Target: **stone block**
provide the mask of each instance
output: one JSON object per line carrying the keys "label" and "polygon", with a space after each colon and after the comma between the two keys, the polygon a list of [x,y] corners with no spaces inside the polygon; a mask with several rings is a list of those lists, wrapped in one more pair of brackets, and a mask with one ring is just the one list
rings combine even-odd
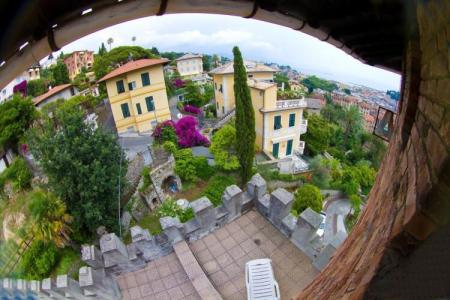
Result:
{"label": "stone block", "polygon": [[184,239],[183,226],[180,221],[178,217],[162,217],[164,218],[160,218],[160,223],[164,232],[172,244]]}
{"label": "stone block", "polygon": [[106,234],[101,237],[100,242],[100,248],[104,259],[104,263],[106,268],[129,262],[128,253],[127,249],[123,242],[117,237],[115,233],[109,233],[111,234]]}
{"label": "stone block", "polygon": [[292,213],[290,213],[285,217],[283,219],[281,225],[281,232],[287,236],[289,238],[291,237],[292,233],[296,227],[297,219]]}
{"label": "stone block", "polygon": [[56,279],[56,290],[57,290],[68,298],[73,298],[83,300],[90,300],[86,297],[85,297],[83,292],[81,288],[80,287],[78,282],[71,278],[66,274],[67,275],[58,275]]}
{"label": "stone block", "polygon": [[64,293],[62,293],[57,290],[56,283],[51,278],[47,278],[43,280],[42,279],[41,290],[45,295],[46,295],[53,299],[62,300],[63,300],[67,299]]}
{"label": "stone block", "polygon": [[79,279],[80,285],[85,295],[89,295],[97,299],[106,300],[110,299],[113,300],[121,298],[119,290],[116,281],[106,275],[103,269],[99,270],[96,270],[90,267],[82,267],[79,271]]}
{"label": "stone block", "polygon": [[252,199],[257,199],[265,194],[267,189],[267,184],[263,177],[258,173],[256,173],[247,184],[247,192],[254,198]]}
{"label": "stone block", "polygon": [[293,194],[282,188],[279,188],[273,192],[272,192],[270,200],[269,220],[278,228],[281,228],[282,219],[290,213],[294,197]]}
{"label": "stone block", "polygon": [[103,256],[101,252],[98,248],[93,245],[83,245],[81,249],[81,251],[82,261],[86,263],[88,265],[94,268],[104,268],[104,265]]}
{"label": "stone block", "polygon": [[333,256],[334,253],[345,240],[347,236],[347,234],[343,232],[338,232],[334,237],[330,243],[325,246],[325,247],[313,261],[312,263],[314,267],[315,267],[319,270],[323,270]]}
{"label": "stone block", "polygon": [[306,209],[300,214],[299,219],[300,220],[301,218],[302,222],[303,222],[310,225],[311,227],[312,228],[317,230],[323,220],[323,216],[315,211],[308,207],[307,209]]}
{"label": "stone block", "polygon": [[203,231],[209,231],[215,227],[216,219],[215,210],[213,205],[207,197],[203,197],[191,202],[191,206],[193,210],[195,215],[201,226]]}
{"label": "stone block", "polygon": [[237,216],[240,212],[239,210],[240,206],[240,195],[242,194],[242,190],[236,185],[231,185],[226,188],[222,196],[222,201],[225,208],[229,211],[229,215],[230,219],[232,219]]}
{"label": "stone block", "polygon": [[257,198],[255,204],[256,202],[256,207],[259,212],[264,216],[267,218],[269,216],[270,202],[270,194],[266,194],[261,197]]}

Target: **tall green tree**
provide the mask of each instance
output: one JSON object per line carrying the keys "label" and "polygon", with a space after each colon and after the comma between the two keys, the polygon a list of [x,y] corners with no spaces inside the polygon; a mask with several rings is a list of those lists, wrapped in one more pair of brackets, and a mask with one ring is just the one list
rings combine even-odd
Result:
{"label": "tall green tree", "polygon": [[98,51],[98,55],[102,56],[106,54],[107,52],[107,50],[103,42],[102,42],[101,46],[100,46]]}
{"label": "tall green tree", "polygon": [[73,239],[83,241],[87,234],[94,234],[99,226],[103,225],[111,230],[116,231],[118,224],[117,203],[119,178],[123,189],[126,182],[124,177],[127,169],[127,163],[125,159],[121,159],[124,155],[114,136],[99,127],[95,129],[93,125],[85,121],[85,112],[78,106],[60,106],[51,117],[44,115],[40,125],[29,133],[30,148],[32,153],[47,176],[49,186],[56,195],[66,203],[68,212],[74,219],[72,227],[74,232]]}
{"label": "tall green tree", "polygon": [[27,82],[27,95],[32,97],[36,97],[45,93],[46,93],[47,89],[46,83],[44,79],[40,78],[40,79],[31,80]]}
{"label": "tall green tree", "polygon": [[333,130],[331,125],[324,119],[319,115],[312,114],[308,118],[308,129],[306,133],[303,137],[306,144],[306,149],[308,154],[312,155],[316,155],[322,153],[327,150],[331,136],[332,138]]}
{"label": "tall green tree", "polygon": [[362,117],[358,107],[356,105],[352,105],[348,108],[344,108],[344,117],[342,120],[342,124],[344,131],[344,142],[346,145],[349,140],[349,138],[354,138],[357,133],[361,132],[362,126]]}
{"label": "tall green tree", "polygon": [[18,151],[18,144],[26,132],[32,125],[37,116],[37,112],[33,103],[30,98],[24,98],[16,93],[10,101],[6,101],[0,104],[0,148],[10,148],[15,151]]}
{"label": "tall green tree", "polygon": [[256,136],[255,127],[255,116],[250,93],[250,90],[247,84],[247,75],[240,50],[236,45],[233,49],[234,59],[234,90],[236,105],[236,132],[239,137],[236,141],[236,146],[237,154],[241,168],[241,184],[244,185],[249,180],[251,175],[255,152],[255,140]]}
{"label": "tall green tree", "polygon": [[63,62],[59,61],[52,69],[54,81],[55,86],[56,85],[60,85],[70,83],[70,80],[68,70],[66,66]]}
{"label": "tall green tree", "polygon": [[320,213],[322,209],[322,205],[323,197],[320,192],[320,189],[315,186],[311,184],[306,184],[296,190],[294,194],[294,201],[292,206],[292,210],[293,210],[299,215],[308,207],[317,212]]}

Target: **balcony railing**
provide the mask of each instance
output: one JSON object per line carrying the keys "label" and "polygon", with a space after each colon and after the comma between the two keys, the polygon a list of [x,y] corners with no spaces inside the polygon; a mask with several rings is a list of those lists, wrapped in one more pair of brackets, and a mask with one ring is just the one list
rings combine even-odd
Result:
{"label": "balcony railing", "polygon": [[277,100],[276,104],[276,108],[278,109],[293,108],[305,108],[307,107],[307,103],[303,98],[301,99],[282,100]]}

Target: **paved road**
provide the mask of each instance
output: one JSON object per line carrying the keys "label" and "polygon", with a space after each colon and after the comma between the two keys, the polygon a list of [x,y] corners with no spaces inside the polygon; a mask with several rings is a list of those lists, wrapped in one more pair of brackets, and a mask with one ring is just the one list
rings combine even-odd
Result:
{"label": "paved road", "polygon": [[122,148],[125,152],[127,156],[128,159],[133,159],[136,154],[144,151],[148,149],[148,145],[150,145],[153,143],[153,139],[154,138],[149,135],[143,136],[135,135],[137,136],[123,137],[119,137],[119,142]]}
{"label": "paved road", "polygon": [[337,216],[342,215],[344,220],[347,215],[350,211],[351,207],[350,201],[347,199],[340,199],[336,200],[333,200],[327,207],[325,211],[327,215],[325,225],[324,236],[323,236],[325,244],[330,243],[336,233],[336,229],[335,222],[337,222]]}

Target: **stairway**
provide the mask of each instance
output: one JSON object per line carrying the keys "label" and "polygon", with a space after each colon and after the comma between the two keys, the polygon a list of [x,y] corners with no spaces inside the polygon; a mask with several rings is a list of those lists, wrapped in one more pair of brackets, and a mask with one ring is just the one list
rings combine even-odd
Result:
{"label": "stairway", "polygon": [[236,111],[235,108],[234,108],[225,115],[224,115],[222,119],[220,120],[214,125],[213,130],[216,129],[220,128],[225,124],[234,116],[235,116]]}

